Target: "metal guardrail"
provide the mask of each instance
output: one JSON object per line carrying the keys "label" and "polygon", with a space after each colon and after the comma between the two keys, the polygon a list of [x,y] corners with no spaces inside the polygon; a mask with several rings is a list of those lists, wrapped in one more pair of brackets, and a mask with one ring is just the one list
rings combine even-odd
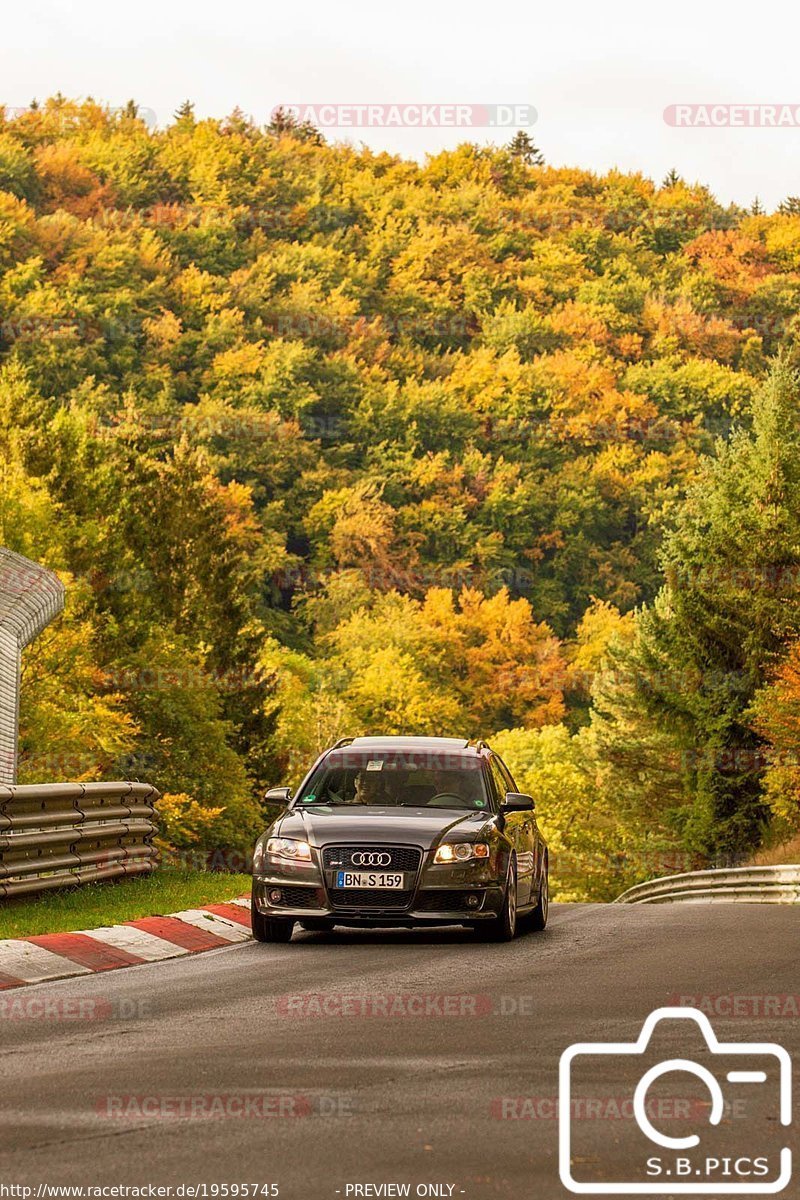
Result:
{"label": "metal guardrail", "polygon": [[0,784],[12,785],[16,783],[17,774],[20,678],[22,650],[64,609],[65,587],[53,572],[0,545]]}
{"label": "metal guardrail", "polygon": [[10,786],[0,785],[0,899],[77,884],[147,873],[153,869],[158,854],[151,841],[156,831],[155,802],[160,796],[153,786],[136,782],[103,782]]}
{"label": "metal guardrail", "polygon": [[613,903],[640,904],[683,902],[705,903],[722,902],[779,903],[800,903],[800,865],[759,866],[699,871],[660,878],[633,886],[616,899]]}

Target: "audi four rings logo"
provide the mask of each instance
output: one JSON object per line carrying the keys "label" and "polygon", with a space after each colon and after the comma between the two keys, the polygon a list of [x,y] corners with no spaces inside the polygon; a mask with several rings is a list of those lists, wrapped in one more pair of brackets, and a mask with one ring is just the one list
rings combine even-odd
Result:
{"label": "audi four rings logo", "polygon": [[386,866],[391,865],[391,854],[384,852],[354,852],[351,857],[352,865],[369,867]]}

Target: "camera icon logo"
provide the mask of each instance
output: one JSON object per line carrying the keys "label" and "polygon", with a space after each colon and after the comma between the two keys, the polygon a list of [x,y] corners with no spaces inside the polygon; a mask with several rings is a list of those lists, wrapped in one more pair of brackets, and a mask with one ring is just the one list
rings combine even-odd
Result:
{"label": "camera icon logo", "polygon": [[[561,1055],[559,1074],[559,1167],[561,1182],[571,1193],[591,1195],[777,1194],[790,1183],[792,1172],[792,1150],[785,1143],[792,1116],[791,1059],[784,1047],[773,1043],[720,1043],[706,1015],[695,1008],[671,1007],[657,1009],[647,1017],[636,1042],[575,1043]],[[618,1118],[612,1137],[607,1127],[586,1117]],[[675,1055],[675,1045],[689,1045],[697,1057]],[[772,1145],[749,1145],[756,1135],[772,1140]],[[667,1079],[672,1079],[672,1095],[666,1095]],[[667,1045],[667,1054],[659,1053],[659,1045]]]}

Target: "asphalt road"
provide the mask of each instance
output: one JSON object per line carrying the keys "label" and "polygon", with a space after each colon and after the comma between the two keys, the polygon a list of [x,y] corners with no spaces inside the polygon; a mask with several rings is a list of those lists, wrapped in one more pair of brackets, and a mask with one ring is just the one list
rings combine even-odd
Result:
{"label": "asphalt road", "polygon": [[[558,1174],[558,1125],[553,1112],[561,1052],[574,1041],[632,1041],[648,1013],[680,996],[707,996],[719,1012],[737,1003],[743,1015],[714,1016],[717,1035],[729,1041],[778,1041],[800,1058],[800,1021],[787,998],[799,993],[800,913],[793,907],[730,905],[638,906],[555,905],[548,930],[499,947],[475,942],[467,931],[302,933],[286,948],[248,943],[202,955],[0,994],[0,1185],[278,1184],[280,1197],[302,1200],[382,1192],[352,1192],[353,1185],[409,1184],[412,1197],[419,1185],[446,1185],[439,1194],[473,1198],[565,1196]],[[616,1148],[615,1170],[633,1169],[625,1143],[632,1123],[603,1111],[599,1118],[580,1121],[585,1147],[575,1167],[600,1177],[609,1148]],[[618,1101],[636,1086],[628,1061],[608,1060],[584,1094]],[[738,1144],[776,1131],[774,1100],[752,1101],[747,1120],[724,1122]],[[345,997],[369,1014],[335,1015]],[[672,1032],[667,1047],[680,1051],[682,1040]],[[398,1011],[389,1016],[375,1010],[390,1002]]]}

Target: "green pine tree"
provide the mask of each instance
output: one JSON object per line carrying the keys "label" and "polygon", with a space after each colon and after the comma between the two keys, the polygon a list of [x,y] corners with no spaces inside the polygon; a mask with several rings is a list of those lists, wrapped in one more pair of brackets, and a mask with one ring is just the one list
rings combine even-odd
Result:
{"label": "green pine tree", "polygon": [[176,126],[190,128],[195,125],[195,104],[187,99],[178,108],[173,115],[173,120]]}
{"label": "green pine tree", "polygon": [[662,561],[667,581],[655,603],[640,614],[637,640],[630,653],[620,653],[597,693],[595,725],[602,751],[632,812],[638,807],[642,823],[671,828],[687,849],[730,862],[759,844],[768,815],[760,790],[765,757],[746,710],[800,622],[800,432],[797,417],[800,378],[783,362],[777,365],[753,407],[753,433],[738,431],[705,464],[699,480],[678,511],[673,530],[666,537]]}
{"label": "green pine tree", "polygon": [[524,130],[519,130],[507,145],[507,149],[512,156],[519,158],[529,166],[540,166],[544,164],[544,157],[529,134]]}
{"label": "green pine tree", "polygon": [[298,141],[321,145],[324,140],[319,130],[309,121],[300,121],[289,109],[279,106],[271,113],[271,118],[266,131],[276,137],[289,136]]}

